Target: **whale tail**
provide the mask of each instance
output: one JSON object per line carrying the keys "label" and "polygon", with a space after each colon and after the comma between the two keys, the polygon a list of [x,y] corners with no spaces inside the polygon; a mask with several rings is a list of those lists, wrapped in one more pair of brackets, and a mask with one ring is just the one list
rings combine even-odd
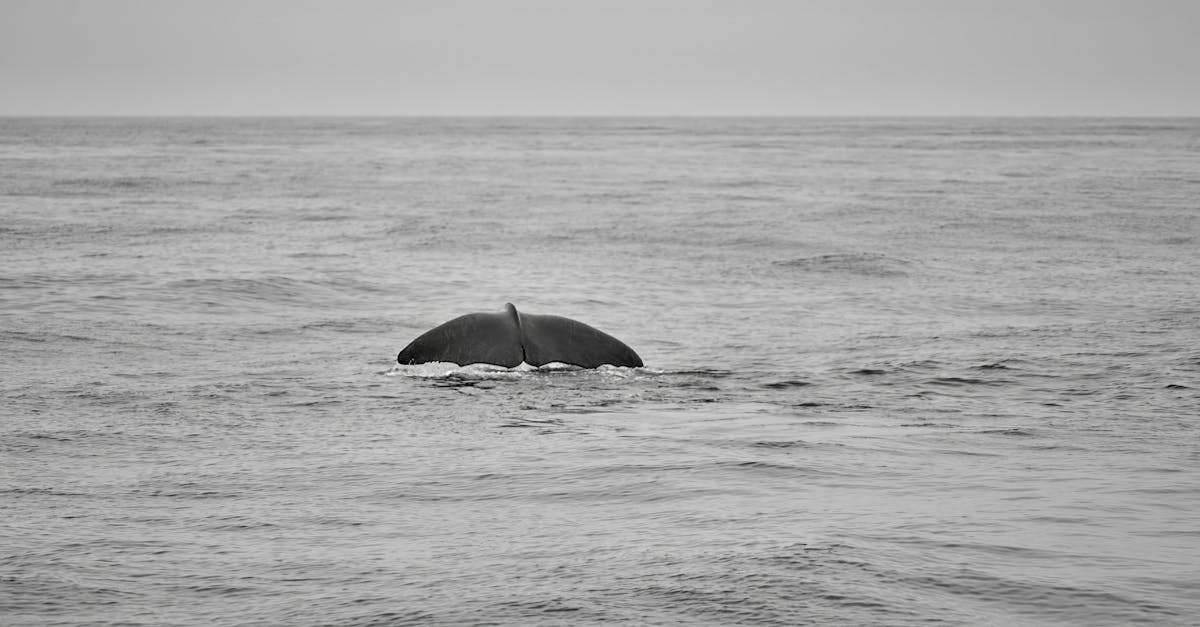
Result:
{"label": "whale tail", "polygon": [[436,361],[467,365],[477,363],[486,363],[512,368],[524,362],[534,367],[556,362],[589,368],[606,364],[638,368],[644,364],[635,351],[616,338],[581,322],[560,316],[519,313],[511,303],[507,303],[503,312],[467,314],[453,319],[428,331],[415,339],[397,355],[399,364],[417,364]]}

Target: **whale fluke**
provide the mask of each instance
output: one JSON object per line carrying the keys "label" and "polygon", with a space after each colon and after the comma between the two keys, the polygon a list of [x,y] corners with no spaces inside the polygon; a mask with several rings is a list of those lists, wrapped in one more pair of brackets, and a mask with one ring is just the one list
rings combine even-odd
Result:
{"label": "whale fluke", "polygon": [[504,312],[472,313],[455,318],[426,332],[415,339],[397,355],[398,363],[407,365],[438,361],[455,363],[463,366],[479,362],[512,368],[523,362],[535,367],[557,362],[588,368],[594,368],[605,364],[638,368],[644,364],[635,351],[614,337],[583,323],[562,316],[519,313],[511,303],[506,303]]}

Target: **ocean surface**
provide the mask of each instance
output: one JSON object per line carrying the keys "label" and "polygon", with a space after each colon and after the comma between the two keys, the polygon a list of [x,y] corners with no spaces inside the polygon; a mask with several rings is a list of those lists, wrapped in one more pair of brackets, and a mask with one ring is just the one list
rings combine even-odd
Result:
{"label": "ocean surface", "polygon": [[[0,625],[925,625],[1200,625],[1200,119],[8,119],[0,128]],[[396,365],[395,354],[420,333],[462,313],[501,310],[508,301],[524,312],[570,316],[621,338],[644,358],[645,368],[516,368]]]}

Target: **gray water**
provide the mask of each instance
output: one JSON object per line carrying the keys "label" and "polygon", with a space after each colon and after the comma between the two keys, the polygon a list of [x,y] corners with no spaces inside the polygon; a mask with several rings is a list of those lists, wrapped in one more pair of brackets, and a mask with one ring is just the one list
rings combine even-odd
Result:
{"label": "gray water", "polygon": [[[792,624],[1200,624],[1200,119],[0,119],[0,622],[7,625]],[[420,333],[463,312],[498,311],[510,300],[522,311],[570,316],[617,336],[640,353],[646,367],[587,370],[395,365],[396,352]]]}

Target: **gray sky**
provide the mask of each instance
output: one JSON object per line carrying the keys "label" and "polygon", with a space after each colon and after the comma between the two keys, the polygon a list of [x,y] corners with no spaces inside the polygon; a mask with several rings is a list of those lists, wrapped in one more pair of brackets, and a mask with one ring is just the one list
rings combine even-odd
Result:
{"label": "gray sky", "polygon": [[1200,115],[1200,0],[17,0],[0,0],[0,115],[542,115]]}

